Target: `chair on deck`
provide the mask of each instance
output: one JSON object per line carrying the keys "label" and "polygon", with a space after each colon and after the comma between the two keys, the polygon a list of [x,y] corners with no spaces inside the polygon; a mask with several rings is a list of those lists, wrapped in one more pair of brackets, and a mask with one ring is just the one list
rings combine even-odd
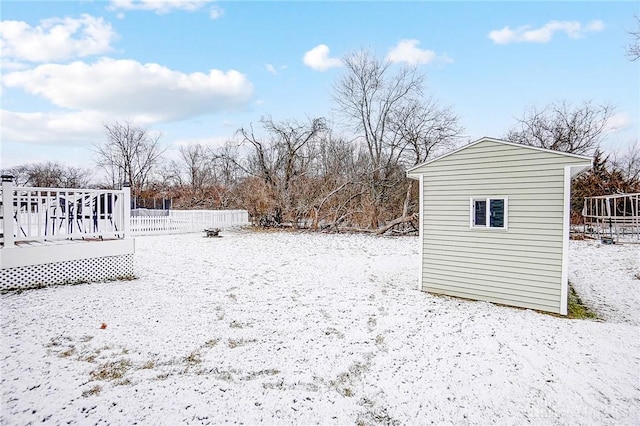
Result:
{"label": "chair on deck", "polygon": [[108,193],[104,193],[96,196],[92,199],[93,222],[94,232],[98,232],[98,220],[108,220],[115,231],[118,231],[118,227],[113,221],[113,210],[118,197],[116,194]]}

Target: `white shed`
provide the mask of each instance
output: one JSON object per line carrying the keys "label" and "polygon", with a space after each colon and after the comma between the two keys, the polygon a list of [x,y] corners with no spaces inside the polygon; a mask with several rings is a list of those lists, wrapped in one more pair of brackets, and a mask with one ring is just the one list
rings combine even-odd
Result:
{"label": "white shed", "polygon": [[568,248],[570,217],[570,185],[572,177],[591,166],[593,160],[589,157],[527,146],[490,138],[483,138],[459,149],[410,169],[406,175],[420,181],[420,234],[421,258],[419,290],[546,311],[567,315],[568,295]]}

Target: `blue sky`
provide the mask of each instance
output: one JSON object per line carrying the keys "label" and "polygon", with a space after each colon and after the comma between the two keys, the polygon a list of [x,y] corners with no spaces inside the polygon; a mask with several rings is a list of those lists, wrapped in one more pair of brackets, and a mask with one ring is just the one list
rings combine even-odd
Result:
{"label": "blue sky", "polygon": [[232,137],[236,129],[270,115],[277,120],[323,116],[335,119],[331,99],[332,86],[343,72],[339,58],[365,47],[395,62],[393,66],[413,65],[426,75],[426,91],[458,114],[469,141],[483,136],[502,137],[529,106],[541,107],[555,101],[610,103],[617,107],[603,148],[614,151],[639,142],[640,84],[638,63],[629,61],[624,52],[640,8],[636,2],[271,2],[265,1],[243,2],[119,0],[111,1],[3,1],[1,5],[2,71],[1,114],[2,167],[51,160],[71,165],[91,166],[91,146],[104,140],[102,123],[126,119],[161,133],[170,158],[178,145],[196,142],[217,145]]}

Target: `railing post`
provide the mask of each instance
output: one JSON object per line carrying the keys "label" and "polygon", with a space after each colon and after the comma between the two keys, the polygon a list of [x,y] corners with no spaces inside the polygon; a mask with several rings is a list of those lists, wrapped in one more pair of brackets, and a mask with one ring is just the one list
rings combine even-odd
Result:
{"label": "railing post", "polygon": [[124,204],[123,205],[123,222],[124,238],[130,238],[131,220],[131,190],[129,182],[125,182],[122,189],[123,191]]}
{"label": "railing post", "polygon": [[15,246],[14,226],[14,217],[13,206],[14,202],[13,191],[13,181],[14,177],[11,175],[1,175],[2,183],[2,194],[3,216],[3,228],[4,248],[13,247]]}

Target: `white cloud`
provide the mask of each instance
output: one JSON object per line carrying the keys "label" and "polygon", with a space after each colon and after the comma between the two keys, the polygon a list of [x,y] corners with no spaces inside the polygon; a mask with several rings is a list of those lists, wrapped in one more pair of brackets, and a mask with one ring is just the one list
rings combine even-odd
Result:
{"label": "white cloud", "polygon": [[[119,9],[128,10],[146,10],[153,11],[158,14],[168,13],[174,10],[194,11],[200,9],[205,5],[212,2],[212,0],[111,0],[110,9],[115,10]],[[219,9],[220,14],[215,16],[210,13],[211,19],[215,19],[221,15],[222,9]]]}
{"label": "white cloud", "polygon": [[226,71],[210,70],[208,74],[198,72],[189,74],[182,73],[154,63],[144,64],[131,60],[118,60],[104,58],[92,64],[77,62],[65,65],[49,64],[41,65],[31,70],[12,72],[4,75],[1,80],[5,86],[22,89],[31,94],[41,96],[57,106],[71,110],[100,112],[148,123],[175,120],[226,110],[232,110],[246,106],[252,95],[253,87],[243,74],[234,70]]}
{"label": "white cloud", "polygon": [[210,18],[214,20],[219,18],[224,15],[224,10],[218,6],[216,5],[215,5],[210,8],[209,13]]}
{"label": "white cloud", "polygon": [[0,110],[0,120],[3,124],[0,128],[0,136],[3,141],[19,142],[32,144],[51,145],[89,145],[100,140],[104,134],[102,126],[102,122],[109,122],[112,118],[107,115],[94,112],[54,113],[24,113]]}
{"label": "white cloud", "polygon": [[341,60],[337,58],[333,58],[329,57],[330,51],[328,46],[323,43],[304,53],[303,60],[304,64],[313,69],[319,71],[325,71],[334,67],[339,67],[343,65]]}
{"label": "white cloud", "polygon": [[533,30],[529,25],[522,26],[515,29],[511,29],[507,26],[500,30],[494,30],[489,33],[488,37],[497,44],[504,44],[525,42],[540,43],[548,43],[556,32],[563,32],[570,38],[575,39],[583,37],[587,32],[601,32],[604,28],[604,22],[597,20],[584,25],[577,21],[554,21],[549,22],[542,27]]}
{"label": "white cloud", "polygon": [[277,67],[272,64],[265,64],[265,67],[267,71],[274,75],[278,75],[280,71],[282,71],[286,69],[288,67],[285,65],[281,65]]}
{"label": "white cloud", "polygon": [[417,46],[421,43],[414,39],[402,39],[397,45],[390,49],[386,59],[393,63],[399,63],[403,62],[413,66],[420,64],[427,64],[436,60],[444,62],[453,62],[448,56],[439,56],[432,50],[421,49]]}
{"label": "white cloud", "polygon": [[613,115],[607,122],[604,131],[607,133],[614,133],[625,129],[631,126],[632,122],[630,115],[624,112],[622,112]]}
{"label": "white cloud", "polygon": [[30,66],[23,62],[18,62],[8,61],[2,60],[0,63],[0,69],[5,72],[10,71],[14,71],[28,69],[29,67]]}
{"label": "white cloud", "polygon": [[53,18],[40,21],[39,25],[35,27],[21,21],[0,21],[0,31],[1,51],[3,62],[8,59],[32,62],[41,62],[62,61],[74,58],[106,53],[112,50],[111,42],[117,37],[111,26],[102,19],[83,14],[80,18]]}
{"label": "white cloud", "polygon": [[586,26],[586,31],[597,32],[598,32],[602,31],[605,27],[603,22],[599,20],[594,20],[596,21],[592,21]]}

